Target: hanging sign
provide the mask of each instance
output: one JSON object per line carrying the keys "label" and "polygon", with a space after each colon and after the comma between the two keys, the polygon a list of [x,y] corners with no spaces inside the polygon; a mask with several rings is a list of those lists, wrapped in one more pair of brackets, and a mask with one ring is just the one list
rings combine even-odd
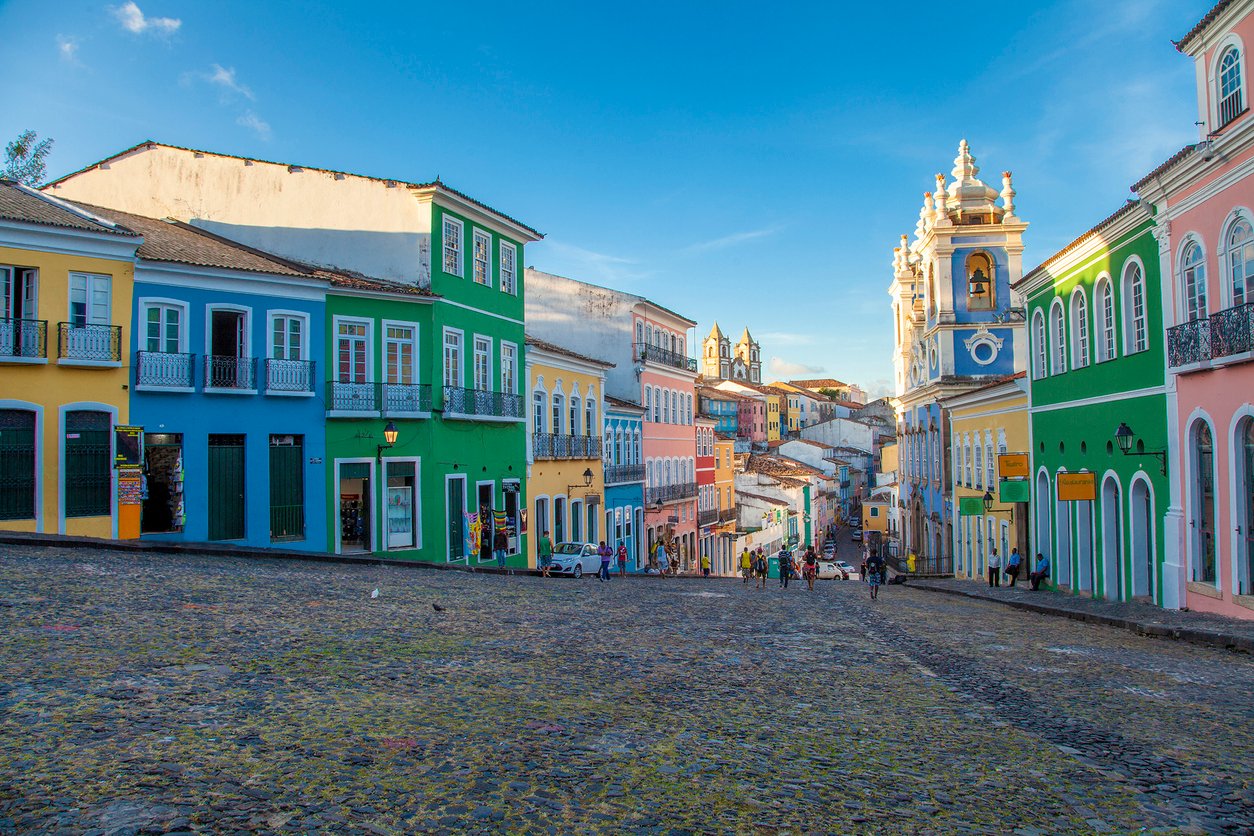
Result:
{"label": "hanging sign", "polygon": [[1001,479],[1016,478],[1026,478],[1030,476],[1030,461],[1027,453],[1007,453],[998,455],[998,470]]}
{"label": "hanging sign", "polygon": [[1025,480],[1002,480],[999,485],[999,499],[1001,503],[1028,503],[1030,499],[1030,482]]}
{"label": "hanging sign", "polygon": [[1057,477],[1057,500],[1062,501],[1092,501],[1096,499],[1095,473],[1089,472],[1080,472],[1078,473],[1059,473]]}
{"label": "hanging sign", "polygon": [[115,426],[115,459],[114,464],[115,468],[130,467],[139,467],[142,463],[142,440],[143,428],[138,426]]}
{"label": "hanging sign", "polygon": [[984,507],[982,498],[977,496],[959,497],[959,516],[980,516],[984,514]]}

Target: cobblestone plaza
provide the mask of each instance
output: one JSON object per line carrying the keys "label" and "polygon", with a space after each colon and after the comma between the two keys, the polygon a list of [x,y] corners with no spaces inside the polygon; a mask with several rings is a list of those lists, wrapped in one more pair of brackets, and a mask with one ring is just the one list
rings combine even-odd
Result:
{"label": "cobblestone plaza", "polygon": [[0,582],[0,833],[277,832],[307,833],[502,832],[886,832],[904,833],[1249,832],[1254,823],[1254,665],[1250,657],[906,587],[888,587],[876,603],[856,581],[760,590],[732,581],[633,579],[608,583],[289,561],[4,546]]}

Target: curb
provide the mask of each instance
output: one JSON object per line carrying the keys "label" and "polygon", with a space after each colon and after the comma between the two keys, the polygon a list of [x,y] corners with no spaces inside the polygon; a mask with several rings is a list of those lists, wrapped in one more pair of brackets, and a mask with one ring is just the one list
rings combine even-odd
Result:
{"label": "curb", "polygon": [[1141,635],[1177,640],[1201,645],[1254,654],[1254,637],[1239,636],[1207,628],[1154,623],[1019,600],[1005,600],[988,597],[969,591],[906,582],[907,587],[963,597],[1041,614],[1067,618],[1078,621],[1126,629]]}

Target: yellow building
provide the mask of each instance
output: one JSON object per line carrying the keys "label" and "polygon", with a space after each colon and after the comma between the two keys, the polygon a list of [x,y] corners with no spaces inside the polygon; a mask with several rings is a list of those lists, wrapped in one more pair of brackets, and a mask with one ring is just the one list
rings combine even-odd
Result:
{"label": "yellow building", "polygon": [[883,494],[862,500],[862,525],[865,537],[867,532],[877,531],[883,534],[888,534],[888,520],[891,507],[891,499],[887,496]]}
{"label": "yellow building", "polygon": [[735,485],[735,476],[734,437],[716,434],[714,443],[715,460],[714,488],[718,498],[719,522],[718,530],[721,541],[718,553],[720,560],[714,568],[717,575],[735,575],[738,571],[737,561],[739,557],[731,552],[732,539],[721,535],[735,534],[737,519]]}
{"label": "yellow building", "polygon": [[[119,514],[118,473],[114,468],[114,427],[129,420],[127,346],[131,316],[135,255],[142,238],[123,228],[10,181],[0,181],[0,529],[113,538],[138,536],[138,504],[125,504]],[[138,481],[123,479],[123,488],[138,499]]]}
{"label": "yellow building", "polygon": [[526,369],[529,424],[527,490],[532,507],[528,527],[528,566],[537,567],[539,537],[547,530],[553,543],[572,542],[597,543],[608,535],[601,528],[604,517],[604,476],[602,452],[603,405],[605,371],[613,365],[532,337],[526,337]]}
{"label": "yellow building", "polygon": [[1023,372],[943,401],[950,417],[951,469],[956,516],[953,547],[955,576],[987,581],[989,557],[995,549],[1003,569],[1012,550],[1017,548],[1026,567],[1030,564],[1028,498],[1030,447],[1027,384]]}
{"label": "yellow building", "polygon": [[755,388],[766,398],[766,410],[767,442],[777,441],[788,432],[788,417],[787,392],[771,386],[761,386]]}

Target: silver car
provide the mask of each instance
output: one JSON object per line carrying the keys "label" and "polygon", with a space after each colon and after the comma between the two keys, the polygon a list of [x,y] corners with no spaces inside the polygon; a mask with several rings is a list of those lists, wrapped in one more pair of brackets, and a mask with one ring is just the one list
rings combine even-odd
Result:
{"label": "silver car", "polygon": [[567,574],[579,579],[585,574],[596,574],[600,568],[600,558],[597,552],[597,544],[588,543],[567,542],[557,545],[552,556],[551,572],[558,574]]}

